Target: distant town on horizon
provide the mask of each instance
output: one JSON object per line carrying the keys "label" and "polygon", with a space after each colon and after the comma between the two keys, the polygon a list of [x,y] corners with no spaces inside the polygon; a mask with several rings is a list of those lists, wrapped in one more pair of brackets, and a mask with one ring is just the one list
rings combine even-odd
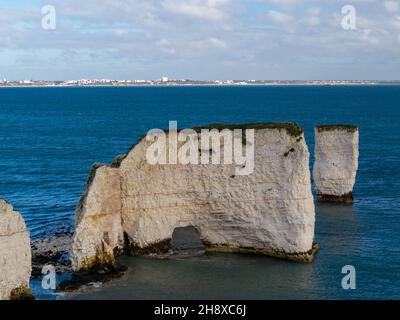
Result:
{"label": "distant town on horizon", "polygon": [[53,80],[13,80],[9,81],[5,78],[0,81],[0,87],[57,87],[80,86],[161,86],[179,86],[202,85],[228,86],[237,85],[363,85],[386,84],[400,84],[400,80],[202,80],[180,79],[170,79],[164,76],[159,79],[153,80],[123,80],[101,79],[86,79],[59,81]]}

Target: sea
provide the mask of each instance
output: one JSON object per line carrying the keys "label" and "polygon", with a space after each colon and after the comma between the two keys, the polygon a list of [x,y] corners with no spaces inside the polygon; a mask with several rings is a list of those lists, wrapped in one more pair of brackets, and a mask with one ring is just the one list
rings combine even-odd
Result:
{"label": "sea", "polygon": [[[214,123],[281,122],[295,122],[304,128],[306,140],[310,150],[310,169],[313,164],[314,126],[321,124],[350,123],[360,127],[360,149],[359,168],[354,192],[355,202],[353,206],[316,204],[316,240],[321,248],[312,264],[304,264],[247,254],[212,253],[183,259],[154,259],[143,257],[121,257],[121,261],[129,267],[128,273],[120,279],[108,283],[95,285],[84,292],[72,297],[43,291],[38,280],[32,280],[32,286],[39,299],[67,298],[82,299],[358,299],[400,299],[400,86],[395,85],[343,86],[248,86],[110,87],[84,87],[0,88],[0,198],[7,200],[22,214],[33,239],[47,237],[57,232],[73,231],[75,207],[84,188],[89,170],[95,162],[110,163],[118,154],[123,154],[147,131],[154,128],[167,128],[169,121],[174,120],[183,128]],[[343,282],[345,265],[354,267],[356,288],[346,290]]]}

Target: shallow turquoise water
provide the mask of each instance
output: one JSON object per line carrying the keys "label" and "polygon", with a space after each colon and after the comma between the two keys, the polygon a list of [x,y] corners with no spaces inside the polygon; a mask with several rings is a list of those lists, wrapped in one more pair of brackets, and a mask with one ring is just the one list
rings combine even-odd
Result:
{"label": "shallow turquoise water", "polygon": [[[150,129],[168,127],[168,120],[177,120],[180,127],[212,123],[239,123],[261,121],[295,121],[305,128],[306,139],[311,151],[313,147],[313,128],[316,124],[342,122],[358,124],[360,128],[360,166],[354,193],[357,200],[353,207],[331,206],[318,206],[316,237],[322,248],[313,264],[303,265],[262,257],[243,255],[208,255],[196,261],[156,261],[140,258],[128,258],[132,271],[124,281],[112,283],[110,287],[131,284],[128,290],[136,298],[162,297],[169,292],[168,298],[190,297],[289,298],[399,298],[400,234],[399,214],[400,178],[398,167],[400,152],[400,86],[362,86],[336,87],[295,86],[291,87],[204,87],[76,88],[0,88],[0,197],[10,201],[23,215],[34,238],[58,229],[72,229],[74,208],[83,189],[89,169],[94,162],[110,162],[118,154],[124,153],[138,138]],[[340,289],[341,269],[344,264],[355,265],[357,272],[357,289],[351,292]],[[202,281],[214,290],[197,288]],[[107,284],[102,292],[110,297]],[[144,277],[147,269],[154,277]],[[167,288],[174,288],[174,295]]]}

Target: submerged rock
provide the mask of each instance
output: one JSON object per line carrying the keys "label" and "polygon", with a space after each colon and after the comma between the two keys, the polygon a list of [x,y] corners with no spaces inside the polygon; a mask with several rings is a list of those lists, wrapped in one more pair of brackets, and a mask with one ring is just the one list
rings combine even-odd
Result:
{"label": "submerged rock", "polygon": [[353,203],[353,187],[355,183],[358,166],[358,160],[359,152],[358,148],[359,142],[359,135],[358,128],[353,125],[323,125],[315,128],[315,159],[313,171],[313,175],[318,201],[325,202],[333,202],[349,204]]}
{"label": "submerged rock", "polygon": [[33,240],[31,244],[32,256],[32,277],[43,277],[42,270],[43,266],[48,265],[54,266],[57,273],[62,274],[72,272],[71,263],[69,257],[72,244],[72,238],[73,234],[68,232],[61,233],[56,233],[46,238]]}
{"label": "submerged rock", "polygon": [[[87,186],[78,206],[76,216],[77,224],[71,255],[73,270],[86,270],[95,266],[112,263],[116,255],[127,249],[131,254],[164,253],[171,249],[171,239],[175,228],[191,226],[196,229],[208,250],[252,252],[299,261],[312,261],[315,252],[314,237],[315,213],[310,181],[309,154],[302,129],[294,124],[266,124],[245,125],[246,129],[254,128],[254,171],[248,175],[236,175],[236,164],[160,164],[152,165],[146,161],[146,153],[151,143],[144,138],[125,155],[110,165],[95,165],[90,173]],[[245,127],[229,125],[228,130]],[[222,144],[221,154],[224,154],[224,144]]]}
{"label": "submerged rock", "polygon": [[109,264],[92,268],[89,270],[78,272],[73,272],[70,279],[61,282],[57,287],[56,291],[61,292],[74,292],[85,291],[87,288],[100,286],[102,284],[119,278],[123,276],[127,271],[127,267],[123,265],[116,263],[112,263],[114,264]]}
{"label": "submerged rock", "polygon": [[31,292],[29,288],[29,281],[31,273],[31,257],[30,238],[24,221],[21,215],[9,204],[5,200],[0,200],[0,300],[17,299],[22,299],[31,297]]}

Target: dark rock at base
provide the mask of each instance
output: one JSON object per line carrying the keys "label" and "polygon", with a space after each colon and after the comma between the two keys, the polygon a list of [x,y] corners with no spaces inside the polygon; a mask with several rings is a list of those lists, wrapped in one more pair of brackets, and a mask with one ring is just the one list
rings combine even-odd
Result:
{"label": "dark rock at base", "polygon": [[39,239],[32,241],[31,245],[32,253],[32,277],[42,277],[42,270],[43,266],[48,265],[53,265],[55,268],[58,274],[70,272],[72,271],[71,264],[69,258],[69,254],[72,242],[73,234],[68,232],[66,233],[57,233],[48,238],[44,239]]}
{"label": "dark rock at base", "polygon": [[127,251],[130,255],[134,256],[151,255],[153,254],[160,255],[167,253],[170,249],[171,245],[171,239],[164,239],[164,240],[151,244],[146,247],[143,248],[134,243],[130,243],[128,246],[128,250]]}
{"label": "dark rock at base", "polygon": [[35,300],[35,298],[33,297],[31,289],[27,288],[18,288],[13,290],[12,289],[10,296],[10,300],[15,301],[20,301]]}
{"label": "dark rock at base", "polygon": [[81,289],[85,286],[91,283],[100,282],[105,283],[115,279],[119,278],[124,275],[128,268],[126,266],[115,263],[117,264],[108,265],[94,268],[90,270],[82,272],[77,272],[73,273],[71,279],[61,282],[58,286],[56,290],[64,292],[73,292],[77,291]]}
{"label": "dark rock at base", "polygon": [[318,198],[318,202],[325,202],[343,204],[348,205],[352,205],[354,202],[354,198],[352,192],[339,196],[333,195],[318,194],[317,196]]}
{"label": "dark rock at base", "polygon": [[284,251],[278,250],[248,247],[242,247],[227,245],[219,245],[207,244],[207,251],[220,252],[247,253],[245,254],[259,254],[282,259],[298,262],[306,263],[310,263],[314,260],[315,256],[319,249],[319,245],[314,241],[310,250],[306,252],[301,252],[289,253]]}

